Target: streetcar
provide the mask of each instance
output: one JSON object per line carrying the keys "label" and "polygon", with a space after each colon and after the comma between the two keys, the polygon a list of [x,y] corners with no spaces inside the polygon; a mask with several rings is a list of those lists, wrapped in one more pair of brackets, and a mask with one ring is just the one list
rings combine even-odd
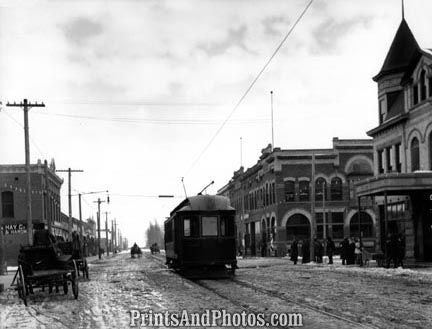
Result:
{"label": "streetcar", "polygon": [[235,209],[230,206],[229,198],[218,195],[197,195],[185,199],[170,213],[170,217],[164,222],[165,232],[165,242],[166,264],[183,275],[191,278],[233,276],[237,267],[236,254]]}

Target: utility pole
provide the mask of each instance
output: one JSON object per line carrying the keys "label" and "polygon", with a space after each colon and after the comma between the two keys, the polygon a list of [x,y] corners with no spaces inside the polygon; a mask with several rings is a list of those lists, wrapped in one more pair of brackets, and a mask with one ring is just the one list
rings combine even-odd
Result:
{"label": "utility pole", "polygon": [[79,200],[79,213],[80,229],[80,237],[82,241],[83,235],[83,227],[82,214],[81,199],[81,195],[80,193],[78,194]]}
{"label": "utility pole", "polygon": [[28,111],[33,107],[45,107],[44,103],[39,104],[37,103],[29,103],[27,99],[25,99],[20,103],[14,103],[12,104],[8,102],[7,105],[9,107],[18,107],[23,108],[24,116],[24,124],[25,146],[25,157],[26,179],[26,185],[27,217],[27,226],[28,244],[31,245],[33,244],[33,227],[32,223],[31,190],[30,165],[30,155],[29,138],[29,134]]}
{"label": "utility pole", "polygon": [[106,243],[106,248],[107,256],[109,256],[109,250],[108,233],[109,233],[108,226],[108,212],[105,212],[106,217],[105,222],[105,227]]}
{"label": "utility pole", "polygon": [[117,254],[117,223],[115,218],[114,223],[114,245],[115,251]]}
{"label": "utility pole", "polygon": [[98,254],[98,258],[101,259],[101,254],[100,237],[100,230],[101,232],[100,223],[100,204],[104,202],[108,202],[108,199],[107,201],[103,201],[98,198],[98,200],[93,202],[98,203],[97,221],[97,240]]}
{"label": "utility pole", "polygon": [[68,168],[67,170],[56,170],[56,172],[68,172],[68,204],[69,220],[68,227],[69,235],[71,235],[72,231],[72,213],[71,186],[71,173],[74,172],[83,172],[83,170],[75,169]]}
{"label": "utility pole", "polygon": [[323,195],[322,199],[323,203],[323,235],[324,255],[327,255],[327,248],[326,237],[327,239],[326,232],[326,211],[325,206],[326,188],[326,181],[324,180],[322,191]]}
{"label": "utility pole", "polygon": [[273,151],[274,147],[274,131],[273,114],[273,91],[270,92],[271,96],[271,124],[272,140],[272,146],[271,150]]}
{"label": "utility pole", "polygon": [[311,174],[311,205],[311,219],[312,217],[311,226],[311,231],[310,229],[311,234],[310,245],[309,243],[310,249],[310,257],[311,261],[314,261],[315,254],[314,251],[314,246],[313,246],[316,229],[315,202],[315,153],[312,153]]}
{"label": "utility pole", "polygon": [[104,191],[102,191],[88,192],[78,193],[79,205],[79,217],[81,228],[80,232],[81,236],[81,239],[83,236],[83,225],[82,216],[81,199],[82,195],[94,194],[101,193],[105,192],[108,193],[108,190]]}
{"label": "utility pole", "polygon": [[114,242],[114,236],[113,238],[114,230],[114,223],[112,219],[111,221],[111,250],[113,254],[115,253]]}

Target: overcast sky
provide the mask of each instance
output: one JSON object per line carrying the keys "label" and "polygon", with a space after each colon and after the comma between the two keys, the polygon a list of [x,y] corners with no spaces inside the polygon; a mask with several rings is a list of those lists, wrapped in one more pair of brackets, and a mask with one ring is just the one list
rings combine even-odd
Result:
{"label": "overcast sky", "polygon": [[[184,195],[180,179],[184,177],[188,194],[195,194],[211,181],[216,182],[208,191],[213,193],[226,184],[240,165],[240,136],[243,140],[243,165],[247,168],[256,163],[261,149],[271,142],[270,107],[270,90],[274,91],[275,146],[283,148],[329,148],[333,137],[346,138],[367,138],[365,131],[377,126],[377,86],[371,79],[379,70],[401,19],[401,0],[316,0],[243,102],[206,151],[202,152],[309,1],[305,0],[239,0],[43,1],[0,1],[0,101],[43,101],[47,107],[30,110],[31,161],[54,158],[58,169],[72,168],[85,170],[72,176],[73,190],[84,192],[109,189],[112,203],[101,207],[119,221],[122,230],[131,242],[143,240],[145,229],[150,221],[162,221],[182,198],[166,199],[125,196],[171,194],[180,197]],[[3,107],[0,116],[0,164],[24,163],[23,121],[21,110]],[[420,45],[432,49],[431,28],[432,0],[405,0],[406,19]],[[85,216],[95,215],[95,196],[87,196],[82,208]],[[62,175],[65,179],[62,190],[62,210],[67,213],[67,175]],[[74,197],[73,215],[78,218],[77,201]]]}

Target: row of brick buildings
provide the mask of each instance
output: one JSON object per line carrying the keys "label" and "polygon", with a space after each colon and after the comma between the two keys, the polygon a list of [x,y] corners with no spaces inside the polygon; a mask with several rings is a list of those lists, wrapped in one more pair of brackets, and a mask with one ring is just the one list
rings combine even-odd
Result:
{"label": "row of brick buildings", "polygon": [[[69,223],[69,217],[61,212],[60,196],[60,192],[63,181],[55,172],[55,165],[54,160],[50,163],[38,161],[38,163],[30,165],[31,189],[32,201],[31,205],[32,209],[33,225],[43,224],[47,228],[56,236],[60,239],[65,240],[69,238],[69,224],[73,230],[80,232],[82,224],[84,237],[95,238],[96,225],[94,220],[88,219],[82,222],[76,218],[72,218],[72,223]],[[20,245],[27,245],[27,239],[26,179],[25,165],[0,165],[0,225],[4,248],[6,262],[10,265],[16,263]]]}
{"label": "row of brick buildings", "polygon": [[413,260],[432,260],[432,51],[420,48],[404,18],[398,29],[380,72],[373,78],[378,84],[378,126],[366,133],[373,139],[345,140],[334,138],[332,149],[285,150],[269,146],[263,150],[256,164],[246,170],[242,167],[234,173],[232,179],[217,192],[228,196],[237,211],[237,222],[238,242],[252,255],[269,255],[272,249],[276,255],[285,255],[294,236],[302,240],[321,239],[328,235],[338,242],[345,237],[361,237],[365,246],[374,251],[385,251],[385,239],[390,234],[404,234],[406,243],[406,257]]}

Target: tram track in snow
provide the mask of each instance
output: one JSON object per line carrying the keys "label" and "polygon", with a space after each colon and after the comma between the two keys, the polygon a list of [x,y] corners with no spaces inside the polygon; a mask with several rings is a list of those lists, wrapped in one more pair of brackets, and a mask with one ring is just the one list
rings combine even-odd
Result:
{"label": "tram track in snow", "polygon": [[[361,323],[346,316],[337,314],[320,309],[305,302],[299,301],[295,299],[287,297],[287,296],[280,292],[268,289],[264,287],[242,280],[237,277],[234,277],[229,279],[220,279],[215,281],[222,282],[233,283],[240,287],[254,291],[272,298],[276,298],[286,303],[293,304],[298,306],[303,309],[307,309],[320,315],[325,316],[357,328],[374,329],[380,329],[372,324]],[[257,312],[257,309],[244,305],[244,301],[240,301],[230,297],[220,291],[216,288],[208,284],[213,280],[196,280],[184,279],[189,281],[191,284],[195,284],[203,288],[228,301],[234,305],[247,312]],[[154,261],[166,268],[165,260],[162,255],[156,255],[148,254]],[[174,274],[180,275],[174,271],[173,271]]]}

